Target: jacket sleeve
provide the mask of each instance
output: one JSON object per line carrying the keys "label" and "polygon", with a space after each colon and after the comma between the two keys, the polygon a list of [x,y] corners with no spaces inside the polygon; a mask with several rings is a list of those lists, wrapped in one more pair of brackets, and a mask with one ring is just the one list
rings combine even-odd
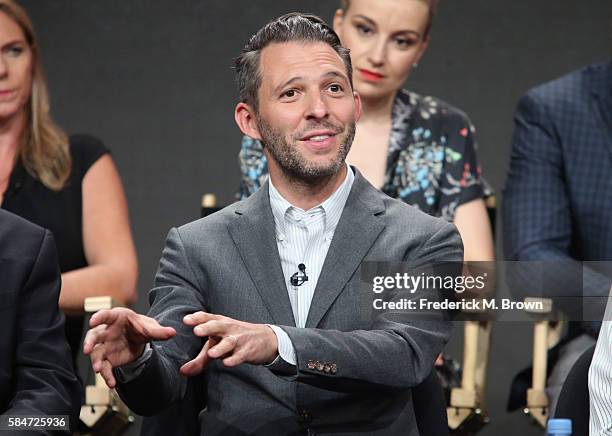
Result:
{"label": "jacket sleeve", "polygon": [[179,370],[182,365],[196,356],[203,347],[203,341],[193,334],[192,330],[182,322],[184,316],[204,309],[204,302],[186,256],[180,235],[177,229],[172,229],[167,238],[153,288],[149,296],[151,306],[148,316],[156,319],[161,325],[173,327],[178,335],[164,342],[162,347],[157,342],[152,342],[152,354],[141,372],[136,378],[125,383],[118,382],[117,391],[128,406],[139,415],[149,416],[158,413],[173,404],[184,399],[185,395],[195,389],[187,384],[194,383],[202,378],[188,379],[180,374]]}
{"label": "jacket sleeve", "polygon": [[14,395],[5,414],[10,415],[69,415],[72,423],[76,423],[79,415],[81,386],[75,375],[70,352],[64,331],[64,315],[59,311],[58,304],[61,281],[56,251],[52,235],[46,230],[32,268],[24,287],[20,290],[18,309],[19,310],[15,359],[15,384]]}
{"label": "jacket sleeve", "polygon": [[[510,169],[503,196],[503,224],[504,253],[507,260],[516,261],[530,261],[530,265],[518,265],[519,270],[509,276],[513,289],[529,289],[529,296],[561,297],[555,303],[575,320],[583,314],[592,319],[601,319],[606,303],[601,304],[601,297],[607,298],[611,284],[608,278],[583,265],[571,256],[571,247],[573,235],[569,190],[566,181],[562,144],[552,114],[554,109],[532,90],[520,100],[515,114]],[[591,308],[575,309],[587,303],[591,306],[601,306],[593,314]],[[585,300],[581,300],[583,296],[600,297]]]}

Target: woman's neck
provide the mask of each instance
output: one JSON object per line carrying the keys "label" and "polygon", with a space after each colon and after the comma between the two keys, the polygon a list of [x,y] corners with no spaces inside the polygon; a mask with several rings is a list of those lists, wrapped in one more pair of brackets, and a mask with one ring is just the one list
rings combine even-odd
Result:
{"label": "woman's neck", "polygon": [[391,118],[391,114],[395,97],[395,92],[386,96],[375,98],[370,98],[370,99],[362,97],[362,115],[359,123],[369,123],[373,122],[378,123],[387,121]]}

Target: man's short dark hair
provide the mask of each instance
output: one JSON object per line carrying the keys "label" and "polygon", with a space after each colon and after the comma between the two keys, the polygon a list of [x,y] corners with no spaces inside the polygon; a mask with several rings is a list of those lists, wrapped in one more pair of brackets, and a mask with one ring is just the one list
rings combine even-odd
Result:
{"label": "man's short dark hair", "polygon": [[256,111],[258,107],[258,91],[261,84],[260,59],[261,51],[267,46],[273,43],[298,42],[310,43],[321,42],[328,44],[342,59],[345,65],[350,84],[352,89],[352,67],[349,50],[343,47],[337,34],[320,18],[314,15],[294,12],[287,14],[275,19],[267,24],[251,37],[239,56],[235,61],[236,79],[241,101],[251,105]]}

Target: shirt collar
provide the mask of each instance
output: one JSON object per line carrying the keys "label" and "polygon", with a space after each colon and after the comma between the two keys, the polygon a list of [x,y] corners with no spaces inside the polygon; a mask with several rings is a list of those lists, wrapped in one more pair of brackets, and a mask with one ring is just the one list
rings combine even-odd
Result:
{"label": "shirt collar", "polygon": [[[336,228],[349,195],[355,178],[353,171],[347,163],[347,174],[341,185],[324,201],[320,204],[310,209],[305,213],[321,208],[325,216],[325,234],[333,234]],[[274,217],[277,236],[285,234],[285,222],[287,214],[291,209],[303,210],[293,205],[280,194],[273,184],[271,178],[268,178],[269,184],[269,195],[272,212]]]}

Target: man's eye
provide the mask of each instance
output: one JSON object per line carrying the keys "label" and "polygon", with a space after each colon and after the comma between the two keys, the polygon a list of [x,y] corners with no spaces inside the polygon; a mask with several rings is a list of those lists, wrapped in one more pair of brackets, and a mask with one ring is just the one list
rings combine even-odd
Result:
{"label": "man's eye", "polygon": [[343,88],[341,85],[337,84],[332,84],[331,86],[330,84],[329,90],[335,93],[344,91],[343,90]]}
{"label": "man's eye", "polygon": [[296,91],[292,89],[285,91],[282,95],[282,96],[291,98],[295,96],[296,95]]}

